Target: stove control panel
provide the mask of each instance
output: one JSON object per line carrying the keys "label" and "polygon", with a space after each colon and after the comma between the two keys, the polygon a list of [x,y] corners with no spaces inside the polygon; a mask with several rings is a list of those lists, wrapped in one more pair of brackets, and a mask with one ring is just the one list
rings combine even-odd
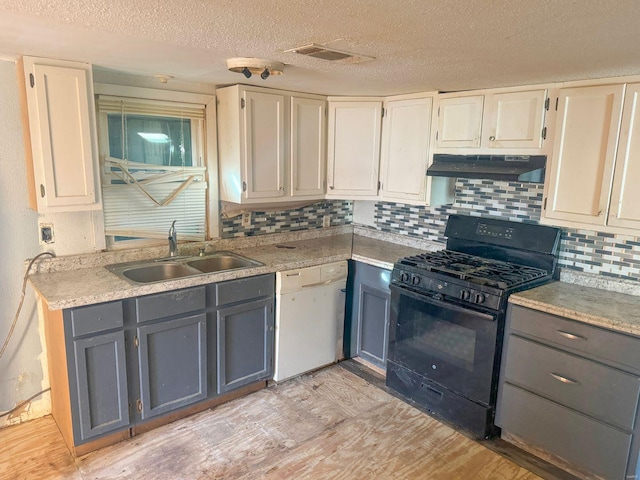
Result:
{"label": "stove control panel", "polygon": [[406,271],[398,271],[394,270],[392,274],[392,282],[406,287],[418,292],[431,293],[435,293],[437,298],[442,298],[446,297],[455,298],[469,304],[473,304],[495,309],[499,308],[500,297],[484,291],[478,291],[467,285],[462,285],[455,281],[448,281],[440,279],[431,278],[427,275],[422,275],[418,273]]}

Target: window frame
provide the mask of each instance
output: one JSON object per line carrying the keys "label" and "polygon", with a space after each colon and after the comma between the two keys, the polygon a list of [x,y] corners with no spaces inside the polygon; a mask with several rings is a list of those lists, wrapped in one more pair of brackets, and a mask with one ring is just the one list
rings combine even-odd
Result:
{"label": "window frame", "polygon": [[[96,105],[100,160],[103,160],[108,152],[108,134],[106,118],[107,112],[102,112],[97,109],[97,101],[100,96],[111,96],[143,102],[147,101],[180,103],[205,105],[205,112],[201,139],[197,128],[192,129],[192,143],[195,135],[198,144],[198,158],[194,157],[194,162],[198,160],[198,165],[206,167],[205,175],[208,186],[206,193],[205,218],[205,239],[219,238],[219,201],[218,178],[217,140],[216,131],[216,100],[214,95],[118,85],[100,83],[94,83],[94,89]],[[155,239],[123,240],[115,242],[112,237],[105,234],[104,221],[102,216],[102,224],[98,229],[104,236],[108,250],[164,245],[166,242]],[[103,179],[103,161],[100,161],[100,178]],[[100,186],[102,194],[102,180]]]}

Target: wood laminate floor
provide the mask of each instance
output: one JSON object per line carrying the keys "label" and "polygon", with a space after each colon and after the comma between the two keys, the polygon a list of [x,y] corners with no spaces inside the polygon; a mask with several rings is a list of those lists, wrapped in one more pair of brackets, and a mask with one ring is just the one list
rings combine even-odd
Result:
{"label": "wood laminate floor", "polygon": [[76,459],[71,457],[52,418],[48,417],[0,430],[0,479],[140,479],[161,480],[190,479],[337,479],[532,480],[541,478],[480,443],[475,442],[398,399],[339,364],[274,386]]}

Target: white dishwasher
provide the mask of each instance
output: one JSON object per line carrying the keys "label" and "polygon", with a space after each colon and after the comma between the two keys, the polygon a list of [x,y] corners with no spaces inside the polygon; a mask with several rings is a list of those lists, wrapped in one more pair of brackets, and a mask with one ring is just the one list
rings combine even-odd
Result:
{"label": "white dishwasher", "polygon": [[346,282],[348,268],[346,261],[276,273],[276,316],[274,381],[281,381],[335,362],[343,358],[343,342]]}

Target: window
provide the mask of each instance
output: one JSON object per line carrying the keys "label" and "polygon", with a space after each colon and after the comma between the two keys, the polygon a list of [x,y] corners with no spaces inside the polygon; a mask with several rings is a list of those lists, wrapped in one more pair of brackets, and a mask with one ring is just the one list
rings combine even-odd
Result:
{"label": "window", "polygon": [[100,146],[101,170],[105,235],[109,246],[129,246],[153,239],[165,240],[171,223],[175,220],[180,240],[204,241],[206,234],[207,198],[206,167],[203,160],[205,140],[205,105],[138,99],[100,95],[97,102]]}

